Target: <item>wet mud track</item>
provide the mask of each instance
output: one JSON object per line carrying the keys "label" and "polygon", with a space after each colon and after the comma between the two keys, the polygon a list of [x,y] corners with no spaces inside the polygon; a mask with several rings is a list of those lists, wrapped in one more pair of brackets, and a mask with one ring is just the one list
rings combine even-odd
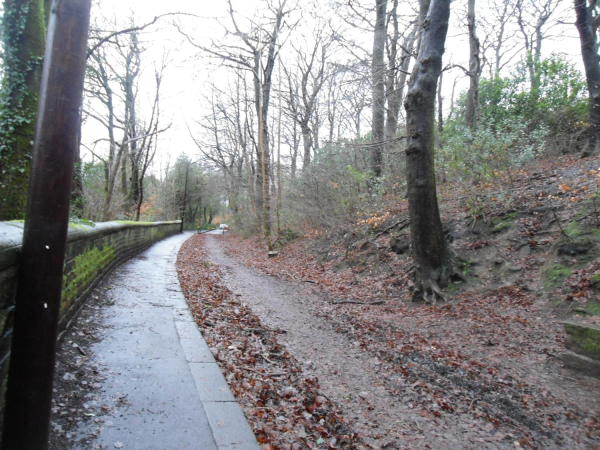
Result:
{"label": "wet mud track", "polygon": [[205,243],[211,263],[218,265],[223,273],[223,281],[227,288],[254,312],[267,327],[285,331],[278,335],[278,341],[299,361],[306,376],[317,376],[321,388],[321,392],[342,408],[349,423],[353,423],[366,442],[375,448],[462,448],[500,448],[492,444],[486,447],[480,443],[471,447],[463,437],[470,431],[442,417],[436,424],[418,415],[411,404],[405,404],[399,397],[391,395],[386,386],[387,381],[380,371],[381,361],[360,348],[359,344],[344,334],[337,332],[330,322],[316,314],[315,303],[323,301],[316,290],[306,283],[284,281],[264,274],[243,265],[224,253],[221,236],[206,236]]}

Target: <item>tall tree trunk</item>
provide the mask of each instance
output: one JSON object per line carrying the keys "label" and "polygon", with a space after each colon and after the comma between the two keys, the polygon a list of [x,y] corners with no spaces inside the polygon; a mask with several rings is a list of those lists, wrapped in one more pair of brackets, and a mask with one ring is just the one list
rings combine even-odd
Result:
{"label": "tall tree trunk", "polygon": [[[395,142],[390,140],[395,137],[397,131],[399,114],[402,104],[407,75],[411,59],[411,53],[415,43],[418,25],[415,25],[410,33],[404,40],[401,61],[399,69],[393,67],[399,63],[396,59],[389,61],[390,69],[388,74],[387,99],[388,104],[387,111],[386,131],[385,135],[388,142],[387,146],[391,151],[395,146]],[[394,0],[394,9],[392,13],[396,15],[397,0]],[[397,21],[397,17],[394,17],[394,26],[396,31],[398,26]],[[390,52],[393,55],[395,51]]]}
{"label": "tall tree trunk", "polygon": [[73,176],[71,198],[71,211],[74,216],[82,219],[84,215],[85,201],[83,191],[83,162],[81,158],[81,152],[82,122],[81,112],[79,116],[77,150]]}
{"label": "tall tree trunk", "polygon": [[38,97],[40,88],[46,35],[46,19],[43,0],[4,0],[3,29],[4,71],[0,98],[0,220],[24,219],[25,213],[30,172],[30,161],[33,148],[37,115]]}
{"label": "tall tree trunk", "polygon": [[123,198],[128,198],[130,193],[128,184],[127,175],[127,161],[131,156],[128,146],[124,149],[123,164],[121,164],[120,171],[120,188]]}
{"label": "tall tree trunk", "polygon": [[281,188],[282,190],[281,175],[281,137],[282,115],[282,101],[281,78],[281,62],[279,65],[279,82],[278,97],[279,101],[278,108],[278,120],[277,153],[277,206],[276,210],[277,224],[277,238],[279,238],[281,231],[280,217],[282,197]]}
{"label": "tall tree trunk", "polygon": [[304,153],[303,164],[303,170],[306,170],[310,166],[311,158],[311,149],[313,145],[313,138],[312,131],[308,124],[301,123],[301,132],[302,136]]}
{"label": "tall tree trunk", "polygon": [[574,4],[576,15],[576,26],[580,36],[581,50],[586,76],[589,98],[589,118],[590,130],[593,136],[595,145],[600,144],[600,57],[598,53],[598,42],[597,29],[598,25],[594,25],[594,21],[592,15],[592,10],[598,7],[598,0],[590,0],[589,8],[584,0],[574,0]]}
{"label": "tall tree trunk", "polygon": [[468,127],[474,128],[480,120],[481,116],[479,98],[479,77],[481,68],[480,57],[480,44],[476,34],[475,7],[475,0],[468,0],[468,14],[467,18],[469,38],[469,48],[470,52],[469,63],[469,74],[470,82],[469,89],[467,93],[467,101],[465,113],[465,122]]}
{"label": "tall tree trunk", "polygon": [[443,78],[443,72],[441,72],[439,78],[437,92],[437,126],[438,138],[443,131],[444,122],[443,119],[443,98],[442,94]]}
{"label": "tall tree trunk", "polygon": [[431,1],[432,0],[420,0],[420,5],[417,28],[417,39],[416,54],[419,55],[421,50],[425,22]]}
{"label": "tall tree trunk", "polygon": [[299,142],[297,134],[297,123],[295,120],[293,124],[292,138],[292,142],[291,167],[291,180],[295,180],[297,168],[298,144]]}
{"label": "tall tree trunk", "polygon": [[387,34],[385,21],[386,17],[387,0],[376,0],[376,20],[374,34],[373,52],[371,69],[372,83],[372,133],[371,140],[372,144],[370,154],[370,168],[376,178],[382,175],[385,117],[385,82],[386,70],[384,58],[385,45]]}
{"label": "tall tree trunk", "polygon": [[[444,48],[448,27],[451,0],[431,0],[423,31],[420,52],[411,77],[410,85],[405,104],[407,115],[407,130],[408,140],[406,152],[407,162],[407,178],[412,250],[413,258],[416,266],[414,300],[435,303],[437,299],[445,299],[440,288],[446,286],[452,271],[452,256],[444,236],[438,207],[434,166],[435,114],[435,100],[437,82],[441,71]],[[422,0],[421,8],[425,7],[427,0]]]}

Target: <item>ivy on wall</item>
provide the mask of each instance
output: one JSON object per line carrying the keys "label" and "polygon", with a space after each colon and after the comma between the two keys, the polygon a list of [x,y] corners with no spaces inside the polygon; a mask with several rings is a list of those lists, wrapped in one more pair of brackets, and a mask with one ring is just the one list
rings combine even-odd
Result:
{"label": "ivy on wall", "polygon": [[2,86],[0,90],[0,220],[24,219],[30,170],[30,163],[35,133],[38,99],[41,82],[42,65],[45,46],[46,25],[43,0],[5,0],[2,21],[3,52],[2,57]]}

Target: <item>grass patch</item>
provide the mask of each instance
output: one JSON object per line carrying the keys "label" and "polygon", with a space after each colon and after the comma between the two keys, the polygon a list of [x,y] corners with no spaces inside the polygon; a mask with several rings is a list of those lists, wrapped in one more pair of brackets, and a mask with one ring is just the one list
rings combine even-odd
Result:
{"label": "grass patch", "polygon": [[492,226],[491,233],[498,233],[504,230],[508,229],[513,228],[514,222],[517,218],[517,214],[515,211],[504,216],[492,219]]}
{"label": "grass patch", "polygon": [[585,311],[592,315],[600,315],[600,303],[596,302],[592,302],[588,304]]}
{"label": "grass patch", "polygon": [[572,221],[567,224],[567,225],[563,227],[563,229],[566,235],[572,238],[577,237],[578,237],[582,234],[582,230],[578,222],[576,221]]}

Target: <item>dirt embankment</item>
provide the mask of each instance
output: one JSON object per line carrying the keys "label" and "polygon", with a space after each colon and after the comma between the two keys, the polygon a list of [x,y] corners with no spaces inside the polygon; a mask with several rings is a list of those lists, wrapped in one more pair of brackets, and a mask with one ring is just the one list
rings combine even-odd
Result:
{"label": "dirt embankment", "polygon": [[[555,357],[560,353],[561,329],[537,304],[533,295],[517,287],[505,287],[487,293],[463,295],[450,304],[426,307],[412,305],[400,298],[386,296],[385,288],[362,300],[384,299],[383,304],[371,305],[338,302],[352,295],[352,283],[344,289],[333,289],[340,280],[325,264],[319,271],[311,270],[309,262],[298,266],[298,249],[282,252],[278,261],[258,257],[250,242],[219,236],[202,236],[188,242],[180,254],[180,272],[192,254],[198,273],[188,265],[186,276],[204,286],[208,284],[197,277],[208,267],[211,271],[209,292],[218,292],[218,308],[202,306],[201,296],[193,294],[199,324],[205,333],[214,334],[212,348],[241,398],[250,421],[266,447],[285,448],[294,444],[316,448],[501,448],[506,447],[589,448],[599,443],[598,407],[600,382],[565,371]],[[315,405],[298,394],[294,383],[318,379],[313,398],[327,401],[327,410],[344,419],[346,425],[320,430],[318,425],[326,416],[314,415]],[[258,335],[275,339],[277,350],[248,357],[248,342]],[[294,362],[294,370],[279,367],[273,353]],[[242,261],[280,275],[275,278],[246,266]],[[253,316],[252,327],[242,321]]]}

